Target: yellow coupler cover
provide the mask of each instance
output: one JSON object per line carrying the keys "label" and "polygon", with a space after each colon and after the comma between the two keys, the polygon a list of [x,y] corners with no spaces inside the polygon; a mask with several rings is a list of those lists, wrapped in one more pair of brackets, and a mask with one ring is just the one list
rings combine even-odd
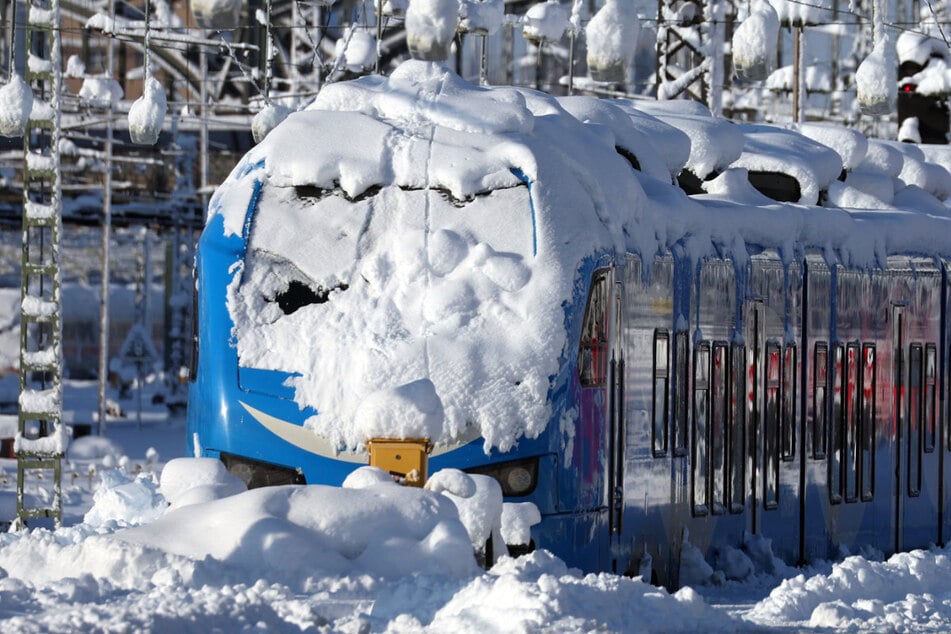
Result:
{"label": "yellow coupler cover", "polygon": [[369,454],[369,464],[387,471],[398,483],[411,486],[423,487],[427,479],[428,454],[431,449],[430,439],[396,439],[374,438],[367,441],[367,447]]}

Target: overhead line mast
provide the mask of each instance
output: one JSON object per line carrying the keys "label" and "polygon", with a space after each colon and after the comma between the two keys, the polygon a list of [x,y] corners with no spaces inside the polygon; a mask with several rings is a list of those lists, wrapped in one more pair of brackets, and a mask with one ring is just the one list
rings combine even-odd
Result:
{"label": "overhead line mast", "polygon": [[[18,403],[18,432],[15,444],[17,463],[17,523],[22,527],[30,518],[53,518],[57,528],[62,522],[61,463],[68,441],[68,433],[62,422],[62,308],[60,282],[60,237],[62,225],[62,190],[59,143],[61,136],[61,117],[59,99],[62,84],[59,0],[33,0],[27,4],[27,55],[25,76],[33,91],[34,101],[24,132],[23,201],[20,338],[20,387]],[[33,505],[28,504],[25,490],[28,477],[33,484],[52,487]],[[47,480],[42,473],[53,472],[52,480]]]}

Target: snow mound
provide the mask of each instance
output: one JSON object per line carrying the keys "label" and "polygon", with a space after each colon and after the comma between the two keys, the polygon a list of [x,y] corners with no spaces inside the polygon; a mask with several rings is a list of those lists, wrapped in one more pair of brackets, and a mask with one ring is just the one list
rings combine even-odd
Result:
{"label": "snow mound", "polygon": [[[688,588],[671,595],[664,590],[634,579],[605,574],[583,576],[544,550],[516,559],[504,558],[487,574],[473,580],[436,611],[426,631],[441,632],[617,632],[643,631],[694,632],[700,622],[706,632],[735,631],[736,623],[708,606],[695,592]],[[398,595],[385,602],[378,600],[373,611],[380,616],[405,613],[399,604],[409,597]],[[416,618],[405,618],[400,625],[420,627]]]}
{"label": "snow mound", "polygon": [[241,480],[229,473],[221,461],[213,458],[177,458],[168,462],[163,469],[160,480],[160,491],[173,508],[178,508],[192,504],[198,504],[240,493],[248,489]]}
{"label": "snow mound", "polygon": [[391,578],[420,573],[459,576],[472,574],[476,568],[470,540],[451,502],[441,496],[422,490],[387,483],[358,489],[316,485],[261,488],[203,504],[200,509],[190,506],[171,510],[148,526],[133,528],[117,534],[121,539],[199,560],[208,557],[239,568],[274,571],[283,576],[323,574],[363,574]]}
{"label": "snow mound", "polygon": [[166,511],[167,503],[164,497],[158,493],[154,476],[150,473],[142,473],[134,478],[119,469],[106,469],[100,472],[101,485],[94,495],[93,507],[85,514],[84,522],[91,526],[98,527],[113,523],[123,526],[146,524],[161,516]]}
{"label": "snow mound", "polygon": [[876,562],[854,555],[833,566],[831,572],[808,577],[800,575],[784,581],[748,613],[746,619],[761,625],[796,622],[811,628],[818,627],[840,630],[887,631],[908,631],[930,629],[948,615],[951,595],[946,583],[951,571],[951,557],[947,549],[935,552],[917,551],[896,554],[884,562]]}

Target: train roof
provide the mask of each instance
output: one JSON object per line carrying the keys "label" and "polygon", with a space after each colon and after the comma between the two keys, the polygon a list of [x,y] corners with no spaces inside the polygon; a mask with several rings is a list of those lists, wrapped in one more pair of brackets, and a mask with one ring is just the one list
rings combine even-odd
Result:
{"label": "train roof", "polygon": [[[427,437],[442,445],[481,435],[488,448],[509,449],[521,436],[537,436],[549,422],[548,392],[566,356],[574,354],[567,344],[565,306],[585,299],[579,266],[611,252],[635,251],[648,257],[671,250],[696,260],[723,253],[740,260],[761,248],[777,249],[786,259],[814,248],[831,260],[873,267],[892,253],[949,254],[949,224],[934,196],[919,188],[916,192],[939,206],[856,210],[775,203],[751,188],[743,167],[726,167],[701,196],[689,197],[671,183],[673,170],[690,162],[683,147],[657,149],[648,130],[678,145],[681,138],[657,112],[624,130],[637,103],[620,108],[590,98],[561,100],[529,89],[473,87],[441,64],[409,60],[388,77],[373,76],[326,86],[307,110],[293,113],[250,152],[212,199],[210,215],[221,216],[225,235],[244,235],[249,200],[256,201],[243,268],[236,271],[228,299],[241,365],[290,373],[297,403],[318,412],[306,423],[341,449],[356,449],[370,436]],[[760,131],[785,140],[777,146],[786,153],[818,145],[793,132],[776,128]],[[838,153],[825,147],[818,154],[823,184],[842,167]],[[295,285],[310,288],[310,299],[288,313],[279,298]],[[639,163],[654,165],[648,170],[634,170],[624,145]],[[704,113],[681,112],[683,121],[698,121]]]}

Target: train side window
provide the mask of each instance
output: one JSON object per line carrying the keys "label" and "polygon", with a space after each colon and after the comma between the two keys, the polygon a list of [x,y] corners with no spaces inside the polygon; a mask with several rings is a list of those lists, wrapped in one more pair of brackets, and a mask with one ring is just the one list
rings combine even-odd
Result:
{"label": "train side window", "polygon": [[763,451],[764,467],[764,490],[763,501],[766,509],[778,508],[779,453],[780,449],[779,442],[781,367],[781,354],[780,347],[777,343],[771,342],[766,345],[765,372],[764,411],[764,447]]}
{"label": "train side window", "polygon": [[668,432],[669,374],[669,333],[661,328],[654,331],[653,388],[653,423],[652,427],[653,443],[653,456],[658,457],[666,455],[668,450]]}
{"label": "train side window", "polygon": [[936,441],[936,377],[937,365],[936,346],[932,342],[925,345],[925,353],[922,382],[922,407],[924,442],[923,450],[929,453],[935,451]]}
{"label": "train side window", "polygon": [[744,509],[748,486],[744,483],[747,457],[746,450],[746,433],[745,418],[747,361],[745,345],[733,344],[731,354],[731,391],[729,399],[729,413],[728,443],[730,450],[728,465],[729,473],[728,484],[730,488],[730,509],[732,513],[741,513]]}
{"label": "train side window", "polygon": [[783,356],[781,410],[781,456],[784,461],[789,461],[795,459],[797,431],[795,411],[797,376],[796,370],[797,366],[797,349],[795,345],[790,345],[785,348]]}
{"label": "train side window", "polygon": [[826,455],[828,368],[828,345],[824,342],[817,342],[815,346],[813,374],[814,379],[813,386],[813,404],[812,453],[814,459],[824,459]]}
{"label": "train side window", "polygon": [[728,400],[728,384],[729,348],[727,342],[714,342],[711,373],[712,385],[712,393],[710,419],[710,453],[711,509],[714,514],[724,514],[728,503],[726,494],[727,432]]}
{"label": "train side window", "polygon": [[602,386],[606,382],[608,362],[608,341],[607,337],[608,321],[608,278],[606,272],[595,273],[586,307],[582,330],[578,363],[582,387]]}
{"label": "train side window", "polygon": [[687,450],[688,422],[689,418],[689,370],[688,366],[689,352],[689,333],[685,331],[675,333],[674,350],[674,428],[673,432],[674,454],[678,456],[686,456]]}
{"label": "train side window", "polygon": [[912,343],[910,347],[908,376],[909,380],[908,400],[909,404],[908,455],[908,495],[914,497],[920,495],[921,485],[921,453],[924,439],[923,428],[923,418],[921,409],[922,399],[921,395],[922,391],[923,349],[921,343]]}
{"label": "train side window", "polygon": [[829,453],[828,470],[828,478],[830,494],[830,502],[835,505],[842,501],[842,476],[844,441],[843,434],[843,400],[844,348],[842,344],[835,343],[832,350],[833,356],[832,378],[833,384],[832,390],[831,417],[829,425],[831,439]]}
{"label": "train side window", "polygon": [[706,515],[708,511],[708,446],[709,424],[709,405],[710,344],[704,341],[695,349],[694,380],[692,456],[692,479],[693,511],[694,515]]}
{"label": "train side window", "polygon": [[844,471],[845,498],[846,502],[855,502],[858,498],[858,475],[860,470],[858,445],[860,434],[859,426],[861,413],[859,361],[860,351],[858,342],[847,343],[846,352],[845,383],[844,436],[845,442],[843,459]]}
{"label": "train side window", "polygon": [[875,400],[876,392],[876,350],[874,344],[866,343],[863,347],[861,441],[861,472],[860,476],[861,490],[861,500],[866,501],[873,499],[874,493],[876,414]]}

